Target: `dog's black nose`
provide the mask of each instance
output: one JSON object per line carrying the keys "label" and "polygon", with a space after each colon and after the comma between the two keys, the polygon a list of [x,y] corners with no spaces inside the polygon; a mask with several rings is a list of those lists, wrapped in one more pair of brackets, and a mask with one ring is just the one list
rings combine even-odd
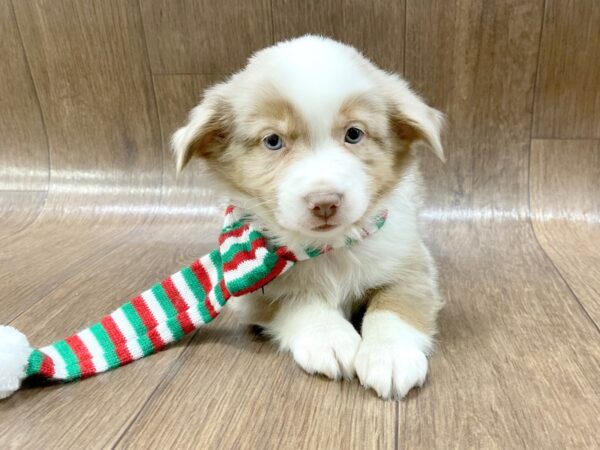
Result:
{"label": "dog's black nose", "polygon": [[338,193],[324,192],[317,192],[309,194],[305,197],[308,207],[314,215],[320,218],[326,219],[335,215],[342,199],[342,195]]}

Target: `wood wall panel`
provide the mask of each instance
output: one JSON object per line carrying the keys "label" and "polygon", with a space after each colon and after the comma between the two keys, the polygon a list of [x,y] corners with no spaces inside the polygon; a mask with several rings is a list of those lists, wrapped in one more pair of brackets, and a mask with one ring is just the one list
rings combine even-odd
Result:
{"label": "wood wall panel", "polygon": [[198,220],[212,227],[213,232],[219,228],[221,216],[221,209],[214,206],[217,202],[216,194],[206,176],[201,161],[194,158],[180,174],[176,174],[176,165],[170,146],[170,139],[174,131],[185,124],[190,110],[200,102],[203,90],[226,77],[219,75],[155,75],[154,80],[158,109],[161,127],[164,166],[163,171],[163,194],[161,202],[161,212],[168,215],[177,214],[183,214],[190,220]]}
{"label": "wood wall panel", "polygon": [[6,239],[12,239],[12,236],[23,230],[33,222],[40,214],[43,208],[47,195],[47,191],[36,191],[20,190],[0,191],[0,215],[1,219],[0,234],[0,247]]}
{"label": "wood wall panel", "polygon": [[[103,2],[28,0],[15,3],[15,11],[44,114],[51,155],[51,180],[45,208],[34,224],[4,242],[0,254],[0,266],[11,269],[0,274],[0,323],[10,322],[50,292],[69,281],[77,273],[83,261],[90,264],[133,237],[138,225],[152,220],[160,201],[163,165],[159,125],[138,2],[133,0]],[[28,272],[33,260],[44,276],[32,278]]]}
{"label": "wood wall panel", "polygon": [[141,18],[137,0],[113,0],[100,3],[91,1],[67,0],[58,2],[49,0],[23,0],[15,3],[15,9],[26,50],[31,62],[32,75],[38,90],[45,119],[51,152],[52,190],[67,199],[72,208],[73,202],[66,193],[82,193],[86,207],[95,202],[115,204],[127,193],[128,203],[135,199],[159,197],[162,165],[158,123],[151,78],[147,59]]}
{"label": "wood wall panel", "polygon": [[541,44],[536,92],[535,113],[533,132],[535,137],[544,138],[600,138],[600,8],[597,0],[547,0]]}
{"label": "wood wall panel", "polygon": [[430,0],[424,1],[408,0],[407,9],[406,78],[435,106],[447,114],[448,124],[445,140],[447,163],[442,166],[430,153],[426,154],[423,163],[430,194],[428,207],[436,214],[450,214],[456,218],[477,214],[481,217],[520,217],[527,211],[527,168],[534,80],[543,6],[543,0],[479,1],[463,0],[441,1]]}
{"label": "wood wall panel", "polygon": [[585,310],[600,328],[600,140],[534,140],[532,144],[530,186],[533,224],[540,243],[571,287]]}
{"label": "wood wall panel", "polygon": [[227,73],[239,70],[253,51],[269,45],[272,41],[270,2],[266,0],[222,0],[218,1],[204,0],[186,0],[175,2],[167,0],[150,0],[140,2],[144,19],[148,49],[154,73],[198,73],[202,74]]}
{"label": "wood wall panel", "polygon": [[362,50],[366,55],[383,68],[398,72],[403,72],[404,45],[405,0],[390,1],[386,0],[375,0],[367,2],[356,0],[328,0],[316,2],[311,1],[273,0],[273,24],[275,41],[296,37],[307,33],[325,35],[353,45]]}
{"label": "wood wall panel", "polygon": [[530,182],[531,190],[532,212],[534,219],[545,220],[586,222],[592,224],[600,224],[600,188],[600,140],[540,140],[534,139],[532,143],[531,162],[531,178]]}
{"label": "wood wall panel", "polygon": [[10,0],[0,0],[0,53],[1,57],[0,72],[0,190],[48,190],[49,169],[48,150],[41,113],[33,84]]}

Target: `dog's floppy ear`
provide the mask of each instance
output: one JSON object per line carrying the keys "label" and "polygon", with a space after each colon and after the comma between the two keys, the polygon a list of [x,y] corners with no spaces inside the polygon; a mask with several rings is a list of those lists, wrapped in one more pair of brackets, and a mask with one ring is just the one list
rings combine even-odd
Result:
{"label": "dog's floppy ear", "polygon": [[181,171],[193,156],[208,158],[225,145],[231,124],[231,119],[223,91],[225,85],[221,84],[207,90],[203,99],[189,114],[188,123],[173,134],[171,141],[171,146],[176,158],[177,173]]}
{"label": "dog's floppy ear", "polygon": [[445,161],[443,149],[441,141],[441,132],[443,128],[445,120],[443,114],[435,109],[427,105],[417,94],[413,92],[405,81],[394,75],[389,75],[389,82],[387,95],[391,102],[391,112],[390,112],[393,128],[400,138],[412,144],[413,142],[422,141],[429,146],[440,160]]}

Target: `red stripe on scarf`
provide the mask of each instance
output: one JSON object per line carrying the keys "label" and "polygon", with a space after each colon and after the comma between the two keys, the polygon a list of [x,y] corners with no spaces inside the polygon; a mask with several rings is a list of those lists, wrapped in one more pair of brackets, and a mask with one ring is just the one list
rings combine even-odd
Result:
{"label": "red stripe on scarf", "polygon": [[101,323],[108,335],[115,348],[115,351],[122,366],[134,360],[128,349],[126,345],[126,340],[124,336],[114,320],[111,316],[105,316],[101,321]]}
{"label": "red stripe on scarf", "polygon": [[212,288],[212,284],[207,272],[205,268],[201,265],[199,260],[196,260],[190,267],[201,285],[205,293],[205,297],[204,301],[205,307],[211,317],[211,318],[215,318],[217,314],[212,305],[209,298]]}
{"label": "red stripe on scarf", "polygon": [[213,306],[211,301],[209,297],[209,295],[206,295],[204,303],[206,308],[209,314],[213,319],[218,315]]}
{"label": "red stripe on scarf", "polygon": [[162,339],[155,329],[158,324],[142,296],[139,296],[133,299],[131,303],[134,308],[141,319],[146,328],[148,337],[151,341],[155,350],[156,351],[164,347],[164,343]]}
{"label": "red stripe on scarf", "polygon": [[72,335],[65,340],[77,358],[79,363],[81,375],[82,378],[88,377],[94,375],[96,372],[96,368],[92,361],[92,356],[89,350],[85,344],[78,335]]}
{"label": "red stripe on scarf", "polygon": [[49,356],[45,354],[44,354],[42,362],[40,369],[39,375],[46,378],[50,378],[54,377],[55,373],[55,365],[53,359]]}
{"label": "red stripe on scarf", "polygon": [[258,238],[251,243],[251,251],[240,251],[235,254],[234,258],[230,261],[223,264],[223,271],[227,272],[235,270],[240,264],[246,261],[254,260],[256,257],[256,251],[260,248],[266,248],[266,242],[265,238]]}
{"label": "red stripe on scarf", "polygon": [[294,261],[292,262],[297,262],[297,258],[296,255],[285,246],[281,246],[283,247],[278,248],[275,252],[277,255],[287,260]]}
{"label": "red stripe on scarf", "polygon": [[223,297],[225,301],[227,301],[231,298],[231,294],[226,286],[224,278],[223,277],[220,281],[220,287],[223,294]]}
{"label": "red stripe on scarf", "polygon": [[167,278],[161,284],[169,299],[179,314],[177,316],[178,321],[184,333],[187,334],[195,329],[187,311],[189,307],[174,284],[171,278]]}
{"label": "red stripe on scarf", "polygon": [[249,224],[246,223],[239,227],[222,234],[219,237],[219,245],[222,245],[225,240],[231,237],[239,237],[243,235],[243,233],[249,229]]}
{"label": "red stripe on scarf", "polygon": [[212,287],[212,284],[208,275],[205,269],[201,264],[199,260],[198,260],[193,263],[190,267],[204,291],[207,297]]}

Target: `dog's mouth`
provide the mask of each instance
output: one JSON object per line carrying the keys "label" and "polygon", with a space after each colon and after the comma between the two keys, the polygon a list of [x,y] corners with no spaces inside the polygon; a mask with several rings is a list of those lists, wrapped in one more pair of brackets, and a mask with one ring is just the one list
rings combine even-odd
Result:
{"label": "dog's mouth", "polygon": [[330,224],[326,224],[328,223],[312,228],[312,231],[323,232],[330,231],[338,227],[340,225]]}

